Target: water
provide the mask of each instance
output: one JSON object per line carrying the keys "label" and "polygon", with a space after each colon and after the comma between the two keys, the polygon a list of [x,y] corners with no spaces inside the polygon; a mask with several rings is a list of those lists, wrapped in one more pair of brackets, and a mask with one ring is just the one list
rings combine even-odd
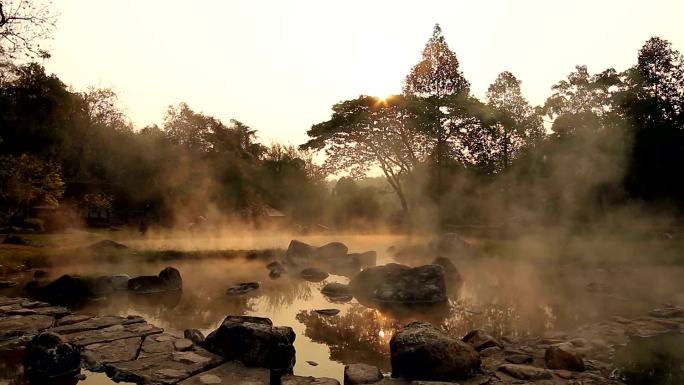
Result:
{"label": "water", "polygon": [[[225,258],[140,262],[133,255],[129,260],[105,264],[67,264],[50,270],[50,279],[65,274],[98,275],[108,274],[155,275],[169,264],[179,269],[183,278],[183,293],[147,299],[125,293],[90,303],[78,312],[108,315],[138,315],[169,332],[181,335],[186,328],[196,328],[207,334],[216,328],[227,315],[250,315],[270,318],[275,325],[292,327],[296,334],[297,361],[294,371],[297,375],[332,377],[342,382],[344,364],[362,362],[379,366],[384,371],[389,371],[389,340],[396,329],[413,320],[424,320],[440,326],[459,338],[472,329],[481,328],[496,336],[515,337],[538,334],[547,330],[571,331],[580,325],[618,315],[628,317],[644,315],[647,311],[665,302],[682,303],[684,299],[674,283],[684,273],[680,266],[623,266],[612,268],[544,262],[515,262],[502,258],[484,258],[455,261],[465,281],[464,287],[452,296],[447,307],[415,311],[390,311],[366,306],[355,299],[345,304],[333,303],[319,292],[327,282],[347,283],[349,278],[332,275],[322,282],[312,283],[287,275],[275,280],[268,278],[267,261]],[[380,264],[391,259],[384,251],[399,239],[392,237],[336,237],[350,246],[350,252],[378,250]],[[188,247],[188,240],[161,239],[145,243],[129,242],[137,248],[193,248],[203,243],[195,240]],[[245,296],[230,297],[225,294],[227,288],[238,283],[260,281],[260,289]],[[103,385],[112,383],[103,374],[90,374],[82,384]],[[270,244],[259,241],[261,247],[286,247],[288,239],[269,239]],[[329,317],[316,314],[314,309],[339,308],[340,315]],[[258,241],[241,238],[236,240],[235,248],[248,248]],[[323,244],[331,238],[303,239],[313,244]],[[25,295],[16,288],[0,293],[6,295]],[[16,376],[17,371],[3,370],[4,379]],[[307,361],[314,361],[318,366],[311,366]],[[218,247],[211,242],[206,242],[211,247]]]}

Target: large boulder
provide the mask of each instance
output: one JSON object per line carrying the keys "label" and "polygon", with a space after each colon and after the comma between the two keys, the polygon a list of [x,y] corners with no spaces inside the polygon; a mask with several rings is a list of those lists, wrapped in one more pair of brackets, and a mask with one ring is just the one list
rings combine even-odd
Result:
{"label": "large boulder", "polygon": [[443,267],[436,265],[426,265],[414,268],[403,265],[391,263],[386,265],[367,268],[362,271],[351,280],[350,286],[356,298],[366,298],[380,303],[413,304],[428,304],[443,303],[447,301],[446,286]]}
{"label": "large boulder", "polygon": [[383,375],[379,368],[366,364],[358,363],[356,364],[350,364],[345,366],[344,371],[344,385],[374,384],[383,379]]}
{"label": "large boulder", "polygon": [[545,352],[545,361],[547,368],[559,370],[582,371],[586,370],[586,368],[581,355],[576,351],[572,344],[568,343],[562,343],[554,345],[547,348]]}
{"label": "large boulder", "polygon": [[428,323],[420,322],[412,322],[394,334],[390,342],[392,377],[401,377],[411,380],[442,381],[449,381],[471,377],[478,369],[481,363],[479,354],[468,344],[456,339],[452,338]]}
{"label": "large boulder", "polygon": [[53,333],[41,333],[34,337],[27,345],[25,357],[23,362],[27,378],[32,382],[39,383],[52,383],[53,380],[71,378],[80,373],[80,366],[81,360],[79,351],[76,347],[64,341],[60,335]]}
{"label": "large boulder", "polygon": [[118,291],[127,290],[128,282],[131,278],[125,274],[117,274],[119,275],[104,276],[100,276],[95,278],[91,283],[92,290],[97,294],[109,294],[113,292]]}
{"label": "large boulder", "polygon": [[431,263],[434,264],[439,265],[443,268],[448,289],[452,292],[458,291],[463,285],[463,279],[459,271],[451,260],[451,259],[444,257],[438,257]]}
{"label": "large boulder", "polygon": [[26,285],[25,290],[31,295],[40,300],[59,305],[72,306],[77,306],[81,305],[94,296],[91,282],[77,275],[64,275],[54,281],[42,286],[39,285],[37,281],[31,281]]}
{"label": "large boulder", "polygon": [[332,242],[317,248],[316,252],[319,257],[323,259],[329,259],[346,258],[348,251],[348,247],[340,242]]}
{"label": "large boulder", "polygon": [[295,349],[293,345],[295,338],[295,332],[289,327],[274,327],[270,319],[258,317],[242,316],[227,316],[219,327],[207,336],[203,346],[208,350],[224,357],[229,360],[238,360],[249,366],[265,367],[273,370],[286,372],[291,370],[295,362]]}
{"label": "large boulder", "polygon": [[376,266],[377,260],[377,253],[374,251],[369,251],[362,253],[350,253],[347,257],[352,260],[358,265],[360,269],[364,269],[370,267]]}
{"label": "large boulder", "polygon": [[161,271],[158,276],[142,276],[130,279],[128,282],[128,290],[136,293],[145,294],[173,291],[178,291],[182,290],[182,279],[179,271],[172,267],[167,267]]}
{"label": "large boulder", "polygon": [[284,257],[283,261],[286,265],[293,266],[298,266],[307,265],[311,260],[316,258],[317,254],[317,248],[303,242],[296,240],[292,240],[289,245]]}

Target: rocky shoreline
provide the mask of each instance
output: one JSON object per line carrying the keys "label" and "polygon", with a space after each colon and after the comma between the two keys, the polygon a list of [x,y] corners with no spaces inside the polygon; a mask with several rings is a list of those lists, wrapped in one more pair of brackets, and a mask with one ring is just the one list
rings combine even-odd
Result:
{"label": "rocky shoreline", "polygon": [[[196,330],[187,330],[184,337],[172,335],[136,316],[92,316],[72,313],[66,308],[24,298],[0,297],[0,348],[4,350],[26,350],[25,367],[30,365],[30,354],[39,335],[52,346],[41,346],[40,354],[48,354],[53,363],[59,364],[58,345],[71,346],[80,354],[80,367],[95,372],[105,372],[112,380],[148,384],[180,384],[184,385],[221,384],[251,385],[262,384],[298,385],[302,384],[331,385],[339,384],[336,379],[303,377],[290,374],[296,355],[292,344],[296,336],[289,327],[274,327],[267,318],[228,316],[221,326],[205,340]],[[549,385],[553,384],[582,385],[622,384],[612,362],[616,347],[623,346],[634,336],[647,337],[673,333],[684,334],[684,308],[669,307],[655,310],[648,316],[632,319],[615,317],[611,320],[582,327],[572,334],[550,333],[533,339],[517,340],[506,338],[496,340],[483,331],[473,331],[458,341],[426,323],[412,323],[395,333],[391,342],[393,374],[399,378],[386,377],[378,368],[360,363],[347,365],[344,372],[344,384],[422,385],[453,384],[470,385],[531,383]],[[51,373],[75,375],[67,368],[57,368]]]}

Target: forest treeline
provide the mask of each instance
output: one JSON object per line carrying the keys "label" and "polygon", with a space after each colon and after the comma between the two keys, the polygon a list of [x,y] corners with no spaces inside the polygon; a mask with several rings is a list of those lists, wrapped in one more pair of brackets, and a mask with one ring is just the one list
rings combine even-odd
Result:
{"label": "forest treeline", "polygon": [[[593,222],[632,207],[677,215],[684,206],[684,58],[667,41],[654,36],[637,52],[634,66],[620,73],[613,69],[593,74],[581,65],[555,85],[543,106],[532,106],[522,94],[520,81],[511,72],[502,72],[491,84],[483,101],[476,97],[437,25],[418,62],[407,75],[402,94],[383,99],[367,95],[335,104],[330,120],[313,125],[308,132],[310,140],[297,148],[290,145],[259,143],[256,130],[237,120],[225,122],[192,109],[185,103],[169,106],[161,124],[135,128],[110,89],[73,90],[37,63],[17,64],[5,59],[0,71],[0,222],[6,224],[27,219],[35,205],[89,210],[134,211],[169,226],[197,221],[197,217],[242,220],[258,225],[276,218],[287,225],[377,229],[385,225],[401,230],[423,224],[440,225]],[[325,153],[323,165],[314,163],[316,151]]]}

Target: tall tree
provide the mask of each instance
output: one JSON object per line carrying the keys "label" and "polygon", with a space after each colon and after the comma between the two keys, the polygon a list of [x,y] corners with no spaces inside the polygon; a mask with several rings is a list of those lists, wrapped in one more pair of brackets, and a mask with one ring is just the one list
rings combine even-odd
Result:
{"label": "tall tree", "polygon": [[428,135],[435,141],[435,162],[437,169],[437,190],[440,191],[442,182],[441,171],[444,165],[448,141],[461,130],[463,125],[468,124],[468,116],[457,116],[461,109],[451,106],[467,101],[470,85],[459,69],[459,62],[455,54],[449,47],[442,33],[441,28],[437,23],[422,53],[422,60],[413,67],[404,82],[403,91],[405,95],[423,99],[423,127]]}
{"label": "tall tree", "polygon": [[0,59],[11,59],[23,56],[31,58],[46,58],[50,56],[48,52],[40,43],[49,37],[55,25],[56,17],[51,8],[51,2],[44,0],[1,0],[0,5]]}

